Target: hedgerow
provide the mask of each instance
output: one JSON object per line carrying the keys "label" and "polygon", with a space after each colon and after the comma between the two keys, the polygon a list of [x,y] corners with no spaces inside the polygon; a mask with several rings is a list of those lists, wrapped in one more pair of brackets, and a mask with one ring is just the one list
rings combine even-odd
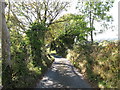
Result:
{"label": "hedgerow", "polygon": [[118,52],[119,42],[106,42],[105,44],[105,41],[103,42],[98,45],[80,45],[74,46],[74,48],[73,50],[69,50],[69,54],[67,56],[70,61],[71,59],[71,61],[74,65],[74,66],[78,68],[83,75],[91,81],[89,82],[94,82],[94,84],[95,84],[100,88],[117,88],[119,87],[120,79],[120,73],[119,60],[120,56]]}
{"label": "hedgerow", "polygon": [[[10,31],[11,37],[11,51],[12,73],[12,80],[11,87],[6,87],[9,88],[27,88],[34,87],[37,82],[42,76],[47,69],[52,63],[54,59],[46,52],[45,53],[44,42],[44,34],[45,32],[42,33],[43,30],[47,29],[42,25],[38,23],[34,23],[34,25],[33,23],[28,31],[27,29],[27,32],[23,34],[18,31],[13,29]],[[41,35],[42,34],[42,37]]]}

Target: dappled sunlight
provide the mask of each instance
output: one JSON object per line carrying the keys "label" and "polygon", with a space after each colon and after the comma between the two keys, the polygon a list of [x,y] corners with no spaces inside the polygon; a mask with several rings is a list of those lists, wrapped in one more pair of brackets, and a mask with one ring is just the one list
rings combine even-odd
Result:
{"label": "dappled sunlight", "polygon": [[[29,1],[21,0],[17,2],[13,0],[4,0],[7,2],[2,2],[0,6],[1,10],[2,10],[1,14],[1,18],[5,18],[1,21],[2,25],[1,29],[2,31],[2,38],[0,42],[0,51],[3,53],[0,53],[0,59],[2,59],[2,63],[0,60],[0,70],[3,69],[2,75],[0,72],[0,77],[2,76],[2,80],[0,79],[0,85],[2,81],[4,89],[11,88],[9,89],[16,88],[27,88],[31,87],[44,88],[89,88],[93,87],[90,82],[94,82],[98,87],[107,88],[112,88],[110,87],[116,88],[118,83],[117,78],[119,71],[119,64],[118,60],[120,56],[118,50],[119,47],[117,42],[112,42],[105,40],[102,42],[96,42],[94,35],[102,34],[105,30],[109,30],[116,29],[112,25],[113,19],[109,12],[113,5],[114,1],[112,0],[107,1],[107,0],[101,2],[92,0],[86,0],[85,2],[81,2],[81,0],[76,0],[76,5],[74,5],[76,9],[77,13],[68,13],[67,10],[71,8],[73,3],[72,0],[64,0],[33,0]],[[97,27],[96,29],[96,25],[102,28]],[[112,38],[113,36],[108,35]]]}
{"label": "dappled sunlight", "polygon": [[52,65],[52,66],[45,75],[41,81],[37,84],[37,89],[38,87],[41,88],[58,88],[63,87],[61,88],[65,87],[70,88],[68,87],[73,88],[88,88],[86,87],[90,88],[89,84],[88,84],[84,81],[82,76],[73,66],[70,62],[70,61],[64,58],[55,58],[55,60]]}

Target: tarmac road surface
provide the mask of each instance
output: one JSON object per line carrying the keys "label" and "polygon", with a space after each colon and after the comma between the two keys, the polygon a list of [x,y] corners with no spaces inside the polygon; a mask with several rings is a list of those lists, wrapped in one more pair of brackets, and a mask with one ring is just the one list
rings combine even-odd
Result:
{"label": "tarmac road surface", "polygon": [[89,89],[91,88],[90,84],[88,84],[85,80],[84,81],[82,76],[78,71],[70,62],[70,61],[65,58],[63,58],[59,56],[53,55],[55,58],[55,60],[52,65],[51,68],[48,69],[48,70],[43,77],[39,82],[36,87],[37,88],[89,88]]}

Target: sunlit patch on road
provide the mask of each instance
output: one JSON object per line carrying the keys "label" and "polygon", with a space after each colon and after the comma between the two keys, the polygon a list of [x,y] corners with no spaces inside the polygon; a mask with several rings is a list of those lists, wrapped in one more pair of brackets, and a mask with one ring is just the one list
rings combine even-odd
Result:
{"label": "sunlit patch on road", "polygon": [[91,88],[91,86],[84,80],[83,79],[82,75],[78,72],[76,68],[74,68],[74,67],[66,58],[62,58],[58,57],[58,59],[55,55],[55,60],[52,65],[42,79],[37,85],[37,88],[64,88],[62,87],[69,88]]}

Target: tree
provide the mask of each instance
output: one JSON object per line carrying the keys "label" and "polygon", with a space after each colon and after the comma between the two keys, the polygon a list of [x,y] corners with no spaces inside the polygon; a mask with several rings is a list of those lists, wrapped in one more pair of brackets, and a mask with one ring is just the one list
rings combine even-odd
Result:
{"label": "tree", "polygon": [[38,0],[40,1],[36,0],[30,0],[32,1],[24,2],[26,1],[20,2],[12,2],[12,4],[8,4],[11,6],[10,10],[12,15],[15,17],[13,23],[18,26],[21,27],[22,30],[26,30],[26,27],[29,27],[29,25],[35,22],[35,21],[44,23],[47,27],[51,24],[55,23],[54,21],[58,18],[59,14],[67,8],[69,4],[68,2],[62,2],[58,0]]}
{"label": "tree", "polygon": [[[42,64],[42,60],[41,58],[42,56],[42,52],[46,51],[45,50],[44,45],[44,36],[47,31],[43,31],[44,29],[45,28],[54,23],[58,23],[53,21],[58,17],[61,12],[65,10],[69,3],[67,2],[62,2],[58,0],[38,0],[30,0],[32,1],[24,2],[12,2],[12,5],[9,1],[9,6],[11,6],[12,7],[8,9],[8,19],[6,20],[9,20],[8,23],[9,25],[9,22],[13,23],[17,28],[20,28],[20,31],[25,31],[22,33],[27,34],[27,38],[28,36],[30,40],[30,44],[34,61],[33,62],[36,67],[38,63],[41,67]],[[38,30],[33,30],[36,29]],[[11,26],[10,24],[9,26]],[[38,24],[35,24],[36,23]]]}
{"label": "tree", "polygon": [[5,13],[5,8],[7,4],[4,2],[0,2],[0,7],[1,5],[0,11],[3,11],[1,13],[1,17],[0,18],[2,18],[2,22],[1,21],[0,23],[2,23],[2,28],[1,27],[2,31],[2,38],[1,36],[2,40],[2,60],[3,58],[2,63],[2,72],[3,70],[2,75],[2,83],[3,87],[8,88],[9,86],[9,89],[12,82],[12,74],[11,67],[10,52],[10,36],[8,28],[6,24]]}
{"label": "tree", "polygon": [[29,39],[29,42],[31,46],[31,53],[33,58],[33,62],[34,66],[38,66],[42,67],[43,66],[42,61],[43,63],[42,58],[42,52],[44,51],[43,46],[44,48],[44,35],[47,29],[44,25],[45,24],[43,24],[36,22],[32,24],[30,28],[27,32],[28,33],[26,33]]}
{"label": "tree", "polygon": [[61,54],[65,53],[67,49],[72,49],[73,45],[82,41],[83,40],[85,40],[85,36],[86,38],[88,31],[89,33],[89,27],[88,29],[87,24],[84,20],[84,16],[82,15],[66,14],[68,15],[65,15],[58,19],[58,21],[63,21],[65,22],[61,22],[51,25],[50,25],[53,41],[51,41],[51,49],[54,50],[54,49],[60,54],[61,52]]}
{"label": "tree", "polygon": [[[94,25],[95,21],[100,21],[105,20],[110,21],[111,17],[112,19],[111,15],[108,15],[107,12],[109,12],[111,7],[112,7],[114,2],[113,1],[113,0],[108,1],[110,2],[106,1],[92,0],[81,2],[80,1],[80,0],[78,2],[78,4],[76,8],[78,8],[80,12],[86,16],[86,20],[89,22],[89,26],[91,30],[90,33],[92,44],[93,42],[93,30],[95,30],[95,29]],[[79,6],[82,5],[82,7]]]}
{"label": "tree", "polygon": [[59,37],[61,35],[73,35],[75,38],[77,35],[77,41],[82,40],[81,37],[82,39],[82,35],[84,39],[86,35],[87,37],[87,32],[89,32],[89,30],[87,26],[87,22],[85,22],[85,17],[82,15],[66,14],[68,15],[65,15],[58,19],[58,21],[62,21],[64,22],[57,23],[53,25],[50,26],[51,30],[52,28],[53,37],[55,37],[55,39]]}

